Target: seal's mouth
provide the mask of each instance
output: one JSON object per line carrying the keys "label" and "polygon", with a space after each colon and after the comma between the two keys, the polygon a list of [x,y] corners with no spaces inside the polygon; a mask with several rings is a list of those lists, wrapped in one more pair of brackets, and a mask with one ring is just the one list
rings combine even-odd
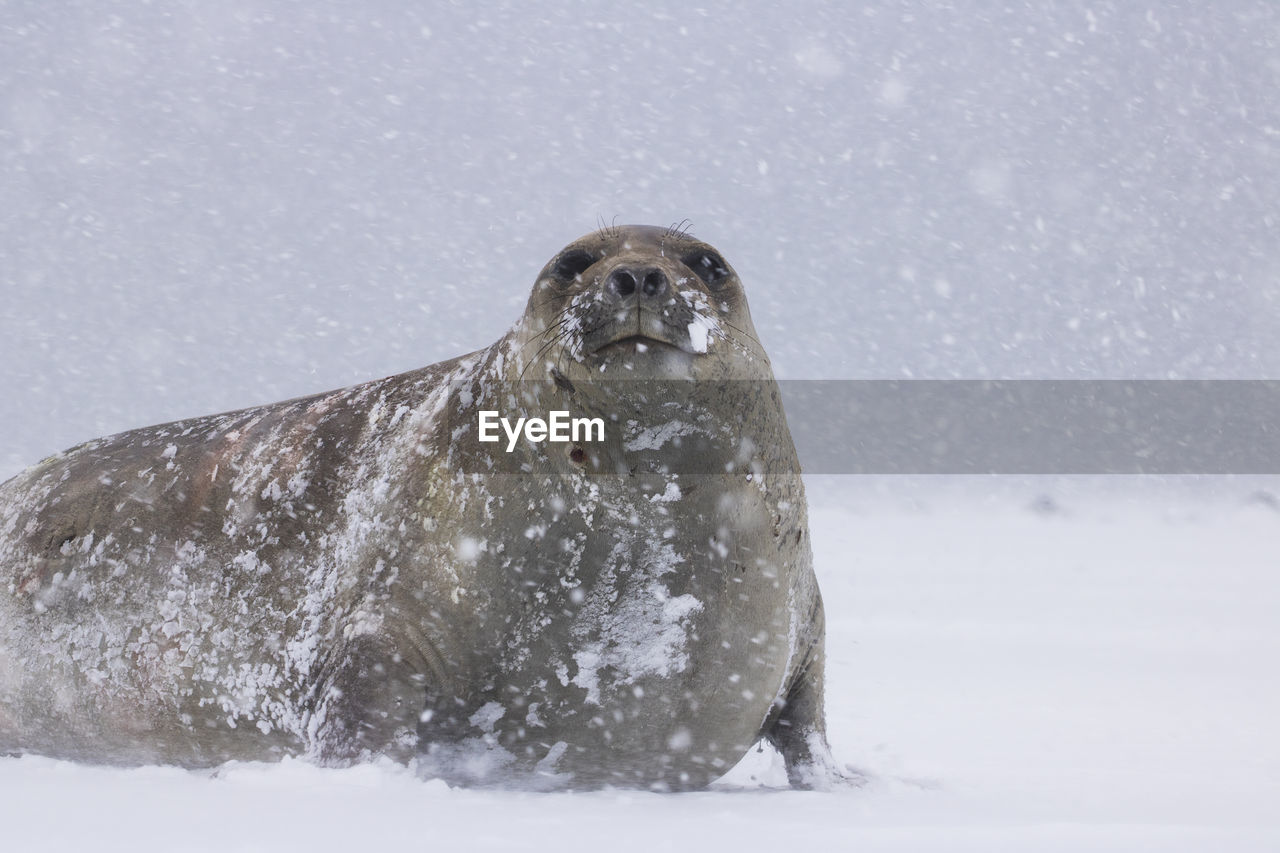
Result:
{"label": "seal's mouth", "polygon": [[619,352],[631,354],[642,354],[652,351],[675,350],[684,351],[684,348],[674,343],[641,334],[630,334],[602,344],[593,349],[596,355],[604,355],[614,352]]}
{"label": "seal's mouth", "polygon": [[663,317],[654,312],[642,311],[638,312],[620,312],[591,333],[584,342],[586,350],[599,357],[607,357],[617,353],[635,354],[639,355],[668,353],[678,351],[693,354],[688,338],[683,329],[670,323]]}

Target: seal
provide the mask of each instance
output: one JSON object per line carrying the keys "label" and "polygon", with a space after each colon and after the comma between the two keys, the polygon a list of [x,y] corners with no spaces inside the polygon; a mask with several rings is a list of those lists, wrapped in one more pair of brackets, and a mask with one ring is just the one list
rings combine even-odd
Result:
{"label": "seal", "polygon": [[[823,710],[823,609],[813,569],[800,471],[768,359],[757,339],[739,277],[718,251],[675,228],[605,227],[560,251],[538,275],[524,314],[505,336],[486,349],[410,372],[325,394],[136,430],[86,443],[43,461],[0,487],[0,751],[115,764],[163,763],[194,767],[298,755],[328,766],[388,757],[457,783],[582,788],[614,786],[675,790],[703,787],[727,771],[761,738],[778,747],[793,786],[824,787],[844,777],[827,747]],[[481,411],[516,418],[557,410],[599,416],[608,427],[599,441],[483,443],[477,432]]]}

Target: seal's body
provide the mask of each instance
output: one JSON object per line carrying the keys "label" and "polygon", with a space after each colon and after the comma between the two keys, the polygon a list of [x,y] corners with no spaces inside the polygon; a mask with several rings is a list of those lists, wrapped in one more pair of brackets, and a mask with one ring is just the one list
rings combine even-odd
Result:
{"label": "seal's body", "polygon": [[[769,365],[754,335],[738,278],[712,248],[668,229],[605,229],[572,244],[543,269],[522,320],[493,347],[450,361],[329,394],[123,433],[54,456],[0,487],[0,752],[34,752],[86,761],[199,765],[300,755],[335,765],[386,755],[455,781],[680,789],[705,785],[727,770],[762,736],[779,746],[794,785],[822,785],[834,778],[822,720],[822,607],[812,568],[799,470]],[[598,415],[609,424],[602,442],[520,444],[513,451],[477,440],[480,411],[527,417],[555,410]]]}

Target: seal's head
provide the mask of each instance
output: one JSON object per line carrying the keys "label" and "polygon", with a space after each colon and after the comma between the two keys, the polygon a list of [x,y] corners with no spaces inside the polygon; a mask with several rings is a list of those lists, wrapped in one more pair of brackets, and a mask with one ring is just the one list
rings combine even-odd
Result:
{"label": "seal's head", "polygon": [[736,273],[717,250],[677,229],[634,225],[602,228],[569,244],[546,265],[539,275],[524,316],[516,331],[518,368],[525,379],[560,377],[573,379],[634,378],[745,379],[772,376],[771,368],[753,327],[742,285]]}

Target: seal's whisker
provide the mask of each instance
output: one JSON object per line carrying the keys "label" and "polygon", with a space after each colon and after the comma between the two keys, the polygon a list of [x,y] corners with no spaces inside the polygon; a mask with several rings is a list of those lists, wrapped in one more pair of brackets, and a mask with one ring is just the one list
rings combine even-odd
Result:
{"label": "seal's whisker", "polygon": [[[582,297],[586,295],[585,291],[577,294],[569,299],[565,307],[566,310],[573,307],[587,304],[588,301],[582,300]],[[544,301],[532,305],[532,307],[539,309],[557,301],[564,297],[552,297]],[[599,279],[591,281],[591,286],[595,286],[599,284]]]}
{"label": "seal's whisker", "polygon": [[513,354],[513,356],[518,358],[527,348],[542,343],[547,336],[557,332],[561,327],[561,323],[557,320],[540,332],[535,334],[519,346]]}
{"label": "seal's whisker", "polygon": [[761,352],[765,351],[763,345],[757,338],[738,326],[720,317],[720,322],[736,332],[752,341]]}
{"label": "seal's whisker", "polygon": [[[610,324],[611,320],[607,320],[580,333],[580,339],[584,341],[596,332],[606,327]],[[558,369],[560,365],[560,360],[570,353],[566,347],[557,355],[557,359],[551,365]],[[537,361],[546,348],[545,346],[524,369],[521,373],[521,378],[527,368]],[[562,336],[556,341],[552,341],[551,345],[566,337]],[[575,330],[569,330],[570,333]]]}
{"label": "seal's whisker", "polygon": [[[570,311],[584,307],[589,308],[595,304],[590,301],[585,301],[581,305],[576,299],[554,315],[548,328],[523,344],[515,354],[517,358],[531,345],[542,342],[550,334],[556,331],[555,337],[546,342],[526,365],[522,373],[538,360],[547,349],[559,341],[564,339],[573,332],[574,328],[565,328],[565,322]],[[584,334],[589,334],[603,327],[603,325]],[[563,329],[563,333],[558,332]]]}
{"label": "seal's whisker", "polygon": [[538,351],[525,365],[517,379],[522,379],[524,374],[528,369],[539,361],[544,353],[553,346],[573,334],[575,330],[572,328],[567,328],[546,343]]}
{"label": "seal's whisker", "polygon": [[568,314],[576,306],[570,305],[553,315],[547,328],[537,333],[527,341],[519,347],[515,354],[516,358],[528,347],[537,343],[563,326],[565,320]]}
{"label": "seal's whisker", "polygon": [[536,364],[545,352],[565,337],[569,333],[562,328],[556,335],[545,341],[541,342],[542,345],[528,361],[524,365],[519,378],[523,378],[524,373],[533,365]]}

